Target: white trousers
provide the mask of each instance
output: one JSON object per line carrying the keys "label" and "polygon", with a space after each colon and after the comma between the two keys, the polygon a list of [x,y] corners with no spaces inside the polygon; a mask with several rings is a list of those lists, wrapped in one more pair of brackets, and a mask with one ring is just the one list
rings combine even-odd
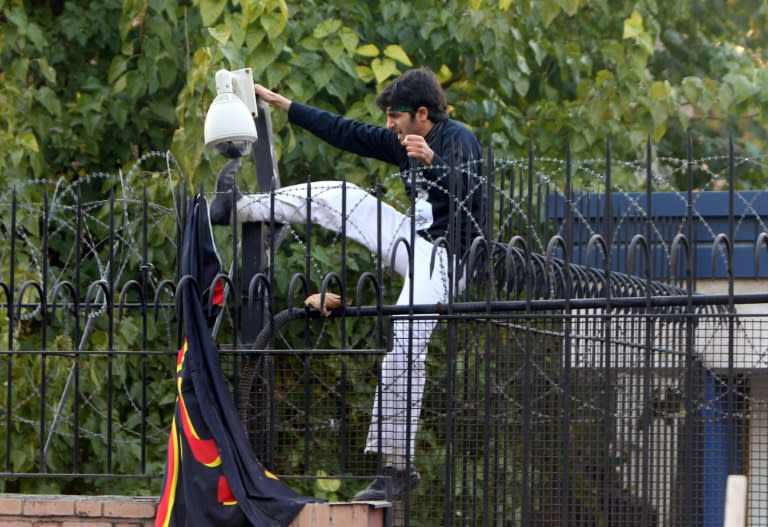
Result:
{"label": "white trousers", "polygon": [[[410,321],[395,318],[392,328],[393,340],[391,348],[382,361],[380,390],[375,397],[365,451],[400,457],[413,457],[425,383],[425,364],[428,341],[436,323],[434,319]],[[360,243],[373,252],[377,253],[377,198],[355,185],[347,183],[344,188],[338,180],[311,183],[311,207],[308,207],[308,184],[293,185],[276,190],[274,202],[274,221],[280,223],[304,223],[308,221],[337,232],[341,232],[342,223],[346,223],[346,236]],[[430,273],[433,244],[417,235],[412,249],[414,254],[413,285],[409,277],[409,254],[402,242],[395,249],[395,243],[400,237],[410,242],[411,230],[411,219],[382,201],[381,206],[381,257],[383,265],[390,265],[395,250],[394,270],[406,279],[397,301],[397,305],[408,305],[411,300],[411,285],[414,304],[434,304],[447,302],[448,296],[447,252],[439,247],[435,256],[434,271]],[[238,222],[261,222],[270,220],[270,193],[244,195],[236,204]],[[346,189],[346,217],[342,217],[342,188]]]}

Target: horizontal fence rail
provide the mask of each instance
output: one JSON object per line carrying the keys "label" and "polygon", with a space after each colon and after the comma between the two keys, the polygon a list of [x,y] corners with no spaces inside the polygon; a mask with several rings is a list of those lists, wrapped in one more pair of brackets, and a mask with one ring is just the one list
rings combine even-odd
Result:
{"label": "horizontal fence rail", "polygon": [[[299,491],[333,500],[349,500],[379,471],[382,457],[362,451],[367,441],[385,431],[369,424],[383,410],[382,361],[397,346],[413,354],[419,340],[426,346],[421,406],[404,405],[403,419],[418,411],[418,435],[408,438],[408,457],[422,475],[422,483],[393,506],[392,525],[500,526],[515,525],[722,525],[727,475],[744,473],[748,481],[747,515],[751,526],[768,522],[766,447],[768,443],[768,228],[768,195],[764,192],[655,192],[663,177],[652,169],[660,164],[684,178],[735,181],[739,170],[764,171],[764,161],[736,159],[732,153],[700,160],[650,159],[636,163],[542,159],[484,159],[479,173],[483,236],[458,244],[435,242],[430,264],[436,273],[444,246],[452,294],[442,303],[396,302],[406,278],[391,271],[384,255],[355,243],[348,214],[336,233],[308,222],[277,226],[273,204],[282,189],[273,189],[271,221],[212,228],[223,264],[216,279],[224,288],[224,310],[211,312],[211,326],[234,401],[257,458]],[[53,182],[20,187],[0,196],[8,212],[1,225],[7,241],[0,249],[0,306],[3,389],[0,395],[0,484],[5,491],[159,494],[173,409],[176,355],[182,341],[183,312],[177,304],[179,242],[187,211],[187,190],[153,186],[146,165],[161,161],[160,175],[172,182],[177,170],[168,154],[150,153],[125,175],[95,174],[69,185]],[[340,294],[341,305],[325,317],[302,301],[316,292]],[[645,192],[618,191],[611,180],[620,172],[645,175]],[[418,361],[400,367],[407,378],[423,378]],[[89,199],[93,187],[111,187],[109,199]],[[396,197],[390,199],[397,210],[408,211],[413,205]],[[370,194],[396,183],[379,181]],[[343,214],[355,209],[356,203],[344,201]],[[412,250],[415,233],[399,250]],[[587,180],[590,191],[573,190]]]}

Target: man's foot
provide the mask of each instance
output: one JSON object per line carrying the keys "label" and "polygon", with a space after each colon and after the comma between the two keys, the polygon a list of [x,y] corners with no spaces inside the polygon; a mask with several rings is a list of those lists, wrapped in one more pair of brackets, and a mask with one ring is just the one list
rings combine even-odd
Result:
{"label": "man's foot", "polygon": [[382,468],[382,473],[365,489],[357,494],[352,501],[380,501],[391,500],[404,494],[409,491],[414,489],[419,485],[421,478],[420,474],[416,471],[415,467],[411,466],[407,469],[397,470],[390,466]]}
{"label": "man's foot", "polygon": [[235,177],[241,166],[241,161],[239,157],[228,162],[222,169],[217,177],[216,194],[209,208],[209,216],[211,224],[216,225],[230,225],[232,217],[232,205],[238,201],[242,196],[235,184]]}

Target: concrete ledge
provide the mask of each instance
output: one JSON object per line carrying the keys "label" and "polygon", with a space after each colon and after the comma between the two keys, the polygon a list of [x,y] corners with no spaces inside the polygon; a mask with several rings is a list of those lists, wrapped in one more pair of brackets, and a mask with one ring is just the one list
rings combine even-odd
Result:
{"label": "concrete ledge", "polygon": [[296,518],[289,527],[384,527],[386,510],[391,506],[388,502],[353,502],[349,503],[315,503],[307,504]]}

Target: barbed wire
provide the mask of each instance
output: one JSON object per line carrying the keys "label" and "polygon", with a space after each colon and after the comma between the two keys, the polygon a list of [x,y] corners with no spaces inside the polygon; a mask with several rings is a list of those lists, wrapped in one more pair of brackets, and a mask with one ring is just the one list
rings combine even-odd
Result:
{"label": "barbed wire", "polygon": [[[0,192],[0,206],[10,209],[14,191],[23,194],[42,188],[52,188],[49,197],[49,224],[71,237],[77,233],[77,221],[84,227],[81,252],[72,247],[63,256],[60,267],[45,265],[46,258],[33,229],[18,224],[15,235],[22,248],[16,248],[29,259],[29,266],[22,270],[25,280],[49,283],[48,293],[68,278],[85,257],[94,265],[99,279],[112,271],[114,284],[120,284],[139,254],[142,241],[137,238],[142,215],[129,212],[146,204],[150,223],[158,227],[163,219],[175,218],[175,205],[144,201],[137,182],[151,172],[144,169],[146,162],[159,158],[165,161],[168,196],[172,196],[182,180],[180,167],[171,153],[156,151],[146,153],[125,173],[93,172],[75,181],[37,179],[17,184],[15,188]],[[728,155],[711,155],[692,160],[669,157],[658,157],[651,172],[654,184],[668,189],[672,177],[692,167],[709,178],[702,190],[714,189],[727,174],[727,167],[717,169],[714,165],[728,161]],[[567,166],[566,160],[549,157],[535,158],[532,163],[527,159],[496,159],[494,176],[507,170],[526,171],[532,167],[535,184],[549,187],[556,196],[566,199],[562,184]],[[478,179],[478,188],[488,186],[507,206],[507,213],[524,217],[528,215],[525,203],[495,181],[488,181],[489,174],[481,173]],[[589,159],[571,163],[571,171],[604,186],[607,163],[604,159]],[[20,425],[39,426],[39,421],[25,417],[27,408],[35,405],[38,394],[31,392],[0,410],[0,417],[10,412]],[[114,184],[115,194],[112,201],[105,199],[79,203],[83,218],[76,218],[81,187],[99,182]],[[750,349],[742,355],[754,357],[750,368],[766,368],[766,350],[737,320],[737,330]],[[618,215],[617,226],[631,215],[643,217],[647,212],[633,192],[614,185],[611,192],[625,196],[629,206]],[[122,223],[110,248],[107,238],[110,226],[102,210],[112,204],[119,204]],[[648,172],[645,161],[611,160],[612,169],[645,176]],[[767,231],[766,224],[751,202],[739,195],[744,211],[736,219],[737,228],[748,214],[756,218],[760,230]],[[39,218],[43,209],[42,201],[16,201],[17,209],[24,217]],[[736,158],[735,168],[767,170],[766,156]],[[696,410],[724,416],[720,404],[724,395],[716,395],[714,399],[695,402]],[[25,304],[25,311],[16,314],[21,323],[39,318],[44,300]],[[135,398],[130,387],[123,380],[120,385],[121,395],[133,412],[141,412],[142,403]],[[96,395],[83,394],[82,402],[95,414],[105,420],[108,416]],[[557,391],[558,381],[540,364],[534,364],[535,372],[547,386]],[[710,347],[722,329],[715,324],[698,342],[703,344],[700,354]],[[586,227],[590,235],[600,234],[583,211],[574,206],[575,219]],[[92,310],[84,314],[88,320],[104,317],[108,304],[93,301]],[[693,201],[693,217],[713,237],[717,234]],[[661,244],[666,259],[670,259],[670,248],[658,226],[652,223],[653,234]],[[168,431],[150,422],[148,440],[161,440]],[[290,238],[306,251],[306,241],[299,230],[289,225]],[[404,197],[386,197],[400,211],[407,212],[411,207]],[[153,234],[162,236],[169,248],[175,248],[175,233],[154,229]],[[408,177],[407,173],[392,173],[381,183],[393,186]],[[103,438],[103,431],[80,426],[80,432],[84,438]],[[320,261],[310,256],[312,270],[320,277],[329,272]],[[116,422],[117,431],[136,438],[137,431],[121,422]],[[738,394],[753,405],[766,405],[768,401],[753,398],[746,390]],[[574,403],[595,411],[600,410],[588,399],[573,398]],[[617,418],[636,418],[637,407],[615,414]],[[9,261],[9,245],[0,245],[0,261]],[[723,391],[726,381],[711,368],[707,368]],[[534,230],[534,246],[546,248],[545,240]],[[457,210],[472,216],[465,200],[456,203]],[[34,385],[33,369],[23,371],[24,380]],[[517,401],[508,400],[511,412],[523,410]],[[76,424],[70,414],[63,417],[71,430]],[[671,192],[687,204],[687,194],[681,191]],[[518,377],[520,370],[508,372],[511,380]],[[173,340],[169,323],[166,332],[169,343]],[[506,327],[518,329],[522,326],[503,322]],[[114,270],[109,269],[110,258],[117,263]],[[161,282],[159,277],[151,276],[154,286]],[[53,402],[49,402],[48,412],[56,411]],[[682,415],[673,411],[663,416],[673,417]],[[541,414],[541,418],[554,419],[555,415]],[[72,433],[59,432],[69,441]],[[439,188],[435,182],[428,182],[431,188]],[[365,189],[372,194],[376,193],[372,186]],[[481,223],[473,218],[476,228]],[[148,403],[154,404],[158,401],[153,398]],[[766,189],[757,189],[758,195]]]}

